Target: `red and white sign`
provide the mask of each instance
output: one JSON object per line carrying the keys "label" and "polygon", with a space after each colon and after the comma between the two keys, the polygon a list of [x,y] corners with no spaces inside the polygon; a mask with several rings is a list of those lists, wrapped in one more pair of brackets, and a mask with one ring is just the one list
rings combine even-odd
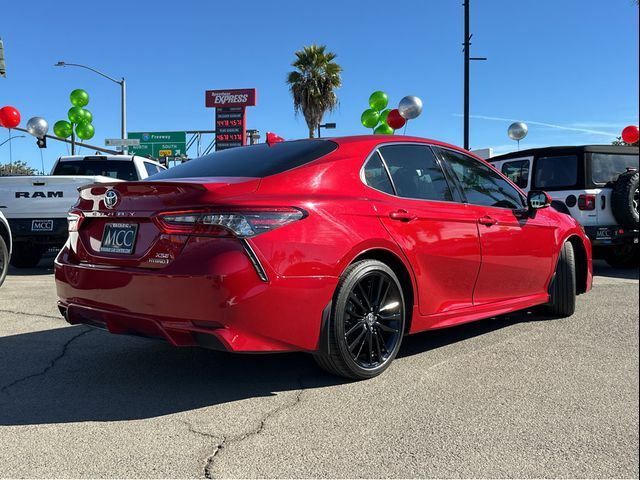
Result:
{"label": "red and white sign", "polygon": [[207,90],[205,93],[205,106],[213,108],[244,107],[256,105],[256,89],[229,89],[225,90]]}

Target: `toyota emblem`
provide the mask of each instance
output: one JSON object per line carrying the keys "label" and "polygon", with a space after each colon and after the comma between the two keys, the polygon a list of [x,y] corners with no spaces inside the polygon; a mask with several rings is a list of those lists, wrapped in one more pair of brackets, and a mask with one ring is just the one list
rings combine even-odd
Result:
{"label": "toyota emblem", "polygon": [[113,209],[117,204],[119,200],[119,196],[117,192],[114,190],[108,190],[105,195],[104,202],[105,206],[109,209]]}

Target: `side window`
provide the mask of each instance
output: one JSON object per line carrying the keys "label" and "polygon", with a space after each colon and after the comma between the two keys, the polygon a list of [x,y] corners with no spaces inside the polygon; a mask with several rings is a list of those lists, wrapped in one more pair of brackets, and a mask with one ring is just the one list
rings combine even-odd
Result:
{"label": "side window", "polygon": [[575,154],[566,156],[546,157],[540,157],[536,159],[534,180],[535,188],[540,189],[562,189],[575,188],[578,182],[578,158]]}
{"label": "side window", "polygon": [[394,195],[393,187],[377,150],[368,160],[363,171],[364,173],[364,180],[367,185],[375,189],[389,194]]}
{"label": "side window", "polygon": [[390,172],[397,195],[402,197],[416,199],[440,201],[453,201],[452,193],[442,170],[430,147],[421,145],[388,145],[380,148],[381,155]]}
{"label": "side window", "polygon": [[529,171],[530,160],[518,160],[516,161],[510,161],[503,164],[501,171],[506,176],[519,187],[524,189],[528,187]]}
{"label": "side window", "polygon": [[144,166],[148,175],[150,176],[155,174],[159,172],[160,170],[156,165],[148,162],[144,162]]}
{"label": "side window", "polygon": [[477,160],[461,153],[450,150],[440,149],[441,154],[451,167],[460,182],[467,200],[470,204],[509,209],[521,209],[526,205],[522,195],[515,189],[493,169]]}

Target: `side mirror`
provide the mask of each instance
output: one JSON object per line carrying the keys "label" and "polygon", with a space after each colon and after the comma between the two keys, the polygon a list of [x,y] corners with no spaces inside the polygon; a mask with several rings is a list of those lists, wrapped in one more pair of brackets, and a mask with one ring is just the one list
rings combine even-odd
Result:
{"label": "side mirror", "polygon": [[551,205],[552,199],[546,192],[542,191],[530,191],[527,196],[527,205],[530,210],[535,210],[549,207]]}

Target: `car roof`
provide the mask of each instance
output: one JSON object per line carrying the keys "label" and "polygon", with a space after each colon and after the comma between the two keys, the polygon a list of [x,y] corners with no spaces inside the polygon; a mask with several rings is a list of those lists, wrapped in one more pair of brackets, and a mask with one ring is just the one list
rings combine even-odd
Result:
{"label": "car roof", "polygon": [[476,155],[457,146],[440,141],[432,139],[414,136],[400,135],[377,135],[362,135],[338,137],[323,137],[322,140],[329,140],[339,144],[355,144],[359,143],[372,149],[377,145],[381,145],[385,143],[401,143],[405,142],[414,143],[423,143],[452,149],[460,151],[478,158]]}
{"label": "car roof", "polygon": [[580,145],[558,146],[552,146],[535,148],[517,151],[492,157],[487,161],[492,162],[515,158],[531,156],[566,154],[580,154],[585,152],[615,154],[638,154],[638,147],[619,145],[614,145],[607,144],[603,145]]}

